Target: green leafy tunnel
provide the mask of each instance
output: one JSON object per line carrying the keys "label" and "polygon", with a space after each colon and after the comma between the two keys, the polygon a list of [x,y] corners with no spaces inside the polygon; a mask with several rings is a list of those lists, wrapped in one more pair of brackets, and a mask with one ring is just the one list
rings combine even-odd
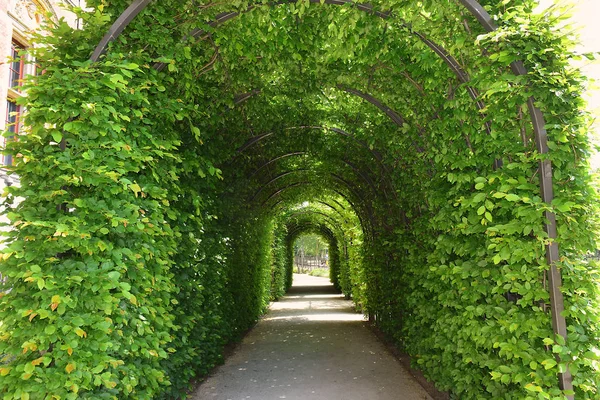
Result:
{"label": "green leafy tunnel", "polygon": [[118,399],[183,398],[191,383],[219,363],[224,345],[238,339],[291,284],[294,240],[304,232],[318,233],[330,244],[331,280],[440,388],[461,399],[597,399],[600,375],[598,269],[585,255],[596,249],[596,196],[588,171],[588,119],[580,98],[585,82],[571,62],[576,55],[557,7],[537,12],[534,0],[496,1],[438,1],[379,0],[366,4],[344,0],[256,1],[133,1],[138,11],[123,21],[129,1],[89,0],[87,10],[76,10],[84,24],[80,31],[59,23],[31,52],[45,72],[26,83],[27,133],[8,145],[21,184],[6,189],[4,206],[11,225],[2,257],[3,290],[0,300],[0,392],[4,399]]}

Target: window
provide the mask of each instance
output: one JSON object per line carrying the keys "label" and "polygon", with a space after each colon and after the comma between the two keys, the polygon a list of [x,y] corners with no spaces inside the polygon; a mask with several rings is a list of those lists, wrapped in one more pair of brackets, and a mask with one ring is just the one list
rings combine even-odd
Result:
{"label": "window", "polygon": [[24,76],[24,59],[18,53],[26,48],[17,42],[13,40],[11,44],[11,52],[10,57],[12,58],[12,62],[9,65],[9,88],[19,91],[22,84],[22,80]]}
{"label": "window", "polygon": [[[20,118],[20,106],[14,101],[9,99],[7,102],[7,111],[5,123],[7,130],[11,135],[4,138],[4,148],[8,141],[12,140],[18,135]],[[12,165],[12,156],[5,154],[2,157],[2,165]]]}
{"label": "window", "polygon": [[[0,142],[5,147],[7,142],[17,139],[19,132],[22,109],[17,103],[17,99],[22,96],[22,89],[23,79],[28,71],[26,69],[26,60],[23,51],[27,48],[17,40],[13,39],[11,43],[11,50],[10,54],[11,60],[9,64],[8,87],[8,97],[6,100],[6,104],[5,129],[9,132],[9,136],[1,139]],[[13,158],[9,155],[3,155],[1,158],[1,165],[7,166],[13,164]]]}

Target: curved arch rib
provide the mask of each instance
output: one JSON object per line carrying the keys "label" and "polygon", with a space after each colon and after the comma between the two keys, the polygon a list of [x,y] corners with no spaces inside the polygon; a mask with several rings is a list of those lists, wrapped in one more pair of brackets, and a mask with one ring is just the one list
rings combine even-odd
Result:
{"label": "curved arch rib", "polygon": [[[131,21],[149,4],[151,0],[135,0],[132,4],[117,20],[111,27],[108,32],[96,48],[91,59],[96,62],[101,54],[105,52],[109,43],[117,38]],[[415,36],[431,49],[450,68],[462,83],[468,83],[470,78],[457,61],[441,46],[426,38],[423,34],[413,30],[408,24],[401,20],[401,26],[407,29],[410,34]],[[391,17],[391,12],[384,12],[374,9],[373,5],[366,3],[360,3],[349,0],[308,0],[312,3],[318,4],[322,3],[332,5],[352,5],[359,10],[376,16],[382,19],[387,19]],[[207,23],[212,29],[238,16],[243,13],[249,12],[256,8],[255,4],[242,11],[234,11],[221,13],[213,20]],[[467,90],[479,110],[483,110],[485,106],[479,98],[477,90],[467,85],[466,86]],[[198,37],[207,33],[206,30],[198,28],[191,32],[188,37]],[[272,3],[268,3],[261,5],[275,6],[295,2],[295,0],[285,0]],[[158,63],[153,66],[156,70],[161,71],[167,65],[164,63]],[[488,134],[492,131],[488,121],[484,125]]]}
{"label": "curved arch rib", "polygon": [[277,157],[270,160],[258,167],[248,178],[249,179],[253,178],[260,171],[273,163],[285,158],[303,155],[307,155],[307,152],[291,152],[293,153],[288,153]]}
{"label": "curved arch rib", "polygon": [[[562,284],[561,274],[556,265],[559,258],[559,250],[557,240],[557,226],[555,214],[550,211],[545,211],[545,229],[550,240],[546,247],[546,258],[550,268],[548,275],[551,313],[554,333],[566,340],[567,336],[566,318],[561,314],[564,310],[564,299],[560,288]],[[547,133],[545,126],[545,119],[543,113],[535,104],[535,99],[530,97],[527,103],[528,109],[532,122],[537,150],[541,154],[549,154]],[[539,161],[540,179],[540,187],[542,198],[545,203],[550,204],[554,198],[553,189],[553,176],[551,162],[546,156]],[[460,0],[464,7],[476,18],[486,31],[491,32],[498,29],[491,16],[477,0]],[[564,373],[559,374],[559,383],[562,390],[573,390],[572,377],[567,368]],[[527,71],[522,61],[511,62],[511,69],[515,75],[526,75]],[[569,400],[575,397],[568,395]]]}
{"label": "curved arch rib", "polygon": [[110,42],[114,41],[137,15],[147,7],[152,0],[134,0],[131,4],[117,19],[112,25],[96,47],[90,58],[91,61],[96,62],[102,54],[104,54]]}

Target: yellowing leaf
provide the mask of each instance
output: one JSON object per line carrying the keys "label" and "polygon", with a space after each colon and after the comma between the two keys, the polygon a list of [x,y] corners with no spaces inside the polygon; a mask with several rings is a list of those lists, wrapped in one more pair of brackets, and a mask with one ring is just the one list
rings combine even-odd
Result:
{"label": "yellowing leaf", "polygon": [[37,350],[37,346],[35,343],[29,342],[25,342],[22,346],[23,350],[23,354],[27,353],[27,351],[33,351]]}
{"label": "yellowing leaf", "polygon": [[65,371],[69,374],[73,371],[75,370],[75,365],[71,363],[70,363],[65,367]]}
{"label": "yellowing leaf", "polygon": [[537,392],[541,392],[543,391],[541,387],[533,384],[532,383],[528,383],[530,384],[525,385],[525,389],[531,391]]}
{"label": "yellowing leaf", "polygon": [[137,198],[138,193],[141,192],[141,187],[136,183],[134,184],[129,185],[130,188],[135,194]]}
{"label": "yellowing leaf", "polygon": [[85,338],[83,337],[87,337],[87,333],[83,330],[81,328],[77,328],[76,330],[75,328],[75,333],[80,337]]}
{"label": "yellowing leaf", "polygon": [[11,369],[6,367],[2,367],[4,368],[0,368],[0,376],[4,376],[8,375]]}
{"label": "yellowing leaf", "polygon": [[44,358],[45,357],[41,357],[36,359],[31,362],[32,365],[37,366],[41,364],[43,362]]}

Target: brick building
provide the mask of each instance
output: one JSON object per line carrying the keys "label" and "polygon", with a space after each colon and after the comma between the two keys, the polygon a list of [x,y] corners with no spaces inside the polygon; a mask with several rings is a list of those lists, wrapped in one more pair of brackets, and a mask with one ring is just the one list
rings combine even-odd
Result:
{"label": "brick building", "polygon": [[[21,79],[27,75],[36,73],[35,64],[19,60],[18,54],[20,50],[31,46],[30,37],[32,31],[38,30],[46,18],[48,12],[52,14],[52,20],[64,19],[73,26],[77,26],[78,22],[73,14],[65,10],[63,4],[75,5],[80,6],[83,2],[79,0],[65,0],[61,1],[49,0],[0,0],[0,131],[8,130],[14,132],[15,136],[19,134],[20,126],[19,121],[23,111],[16,103],[16,99],[23,95],[20,85]],[[7,184],[12,184],[16,178],[7,176],[3,169],[0,169],[0,190]],[[3,166],[12,164],[11,156],[0,156],[0,162]],[[4,145],[5,141],[10,139],[0,138],[0,145]],[[9,58],[16,58],[16,60],[9,61]]]}

